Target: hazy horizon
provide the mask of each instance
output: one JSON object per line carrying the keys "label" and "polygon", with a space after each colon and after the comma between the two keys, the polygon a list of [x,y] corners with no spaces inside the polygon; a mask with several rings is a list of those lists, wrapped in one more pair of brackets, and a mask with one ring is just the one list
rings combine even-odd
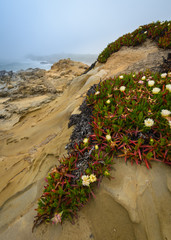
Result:
{"label": "hazy horizon", "polygon": [[101,0],[89,0],[85,1],[73,0],[71,1],[67,0],[63,1],[55,0],[5,0],[7,1],[0,0],[0,7],[1,11],[0,20],[0,31],[1,35],[0,44],[0,60],[22,58],[27,55],[46,56],[56,54],[98,54],[106,47],[108,43],[115,41],[119,37],[134,30],[141,25],[147,24],[151,22],[170,20],[171,1],[167,0],[160,1],[150,0],[139,1],[137,0],[123,1]]}
{"label": "hazy horizon", "polygon": [[60,53],[47,54],[43,55],[39,54],[37,55],[33,53],[20,56],[17,56],[13,58],[6,58],[4,59],[0,57],[0,62],[6,61],[7,62],[12,61],[10,62],[14,61],[18,61],[30,59],[31,60],[44,61],[55,58],[61,59],[62,58],[70,58],[74,57],[72,58],[78,57],[82,58],[87,57],[92,57],[90,56],[94,57],[99,55],[97,54],[90,54],[92,53],[88,54],[84,53],[85,54],[77,53],[62,53],[62,52]]}

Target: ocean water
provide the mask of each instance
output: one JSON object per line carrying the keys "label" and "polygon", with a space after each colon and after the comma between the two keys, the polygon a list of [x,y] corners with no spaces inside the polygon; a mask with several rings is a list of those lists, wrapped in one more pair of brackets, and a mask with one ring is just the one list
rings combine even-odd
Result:
{"label": "ocean water", "polygon": [[45,64],[40,62],[41,61],[34,61],[30,59],[23,59],[25,60],[21,59],[23,60],[7,61],[2,61],[1,59],[0,66],[0,71],[4,70],[9,71],[18,72],[16,71],[25,70],[31,68],[38,68],[48,70],[51,68],[52,64],[48,63]]}
{"label": "ocean water", "polygon": [[63,59],[70,58],[71,60],[78,61],[85,63],[89,65],[96,61],[97,57],[97,55],[93,54],[52,54],[54,55],[42,56],[36,56],[30,55],[29,57],[21,59],[13,60],[0,60],[0,71],[4,70],[9,71],[18,72],[16,71],[25,70],[31,68],[38,68],[42,69],[49,70],[53,64],[53,63],[57,62],[61,59]]}

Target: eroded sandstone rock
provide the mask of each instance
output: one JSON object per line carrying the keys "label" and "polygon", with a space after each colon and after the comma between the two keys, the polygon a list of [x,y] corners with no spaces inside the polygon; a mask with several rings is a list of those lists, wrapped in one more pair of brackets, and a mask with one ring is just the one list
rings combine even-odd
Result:
{"label": "eroded sandstone rock", "polygon": [[[66,89],[74,77],[81,75],[88,67],[88,65],[79,62],[75,62],[69,59],[64,59],[56,63],[52,66],[52,70],[47,71],[39,69],[28,69],[25,71],[21,71],[17,73],[1,71],[0,78],[0,98],[8,98],[8,104],[4,101],[0,101],[0,130],[5,130],[10,128],[20,120],[24,116],[28,113],[40,109],[44,105],[53,100],[57,97],[63,93],[64,89]],[[18,115],[18,117],[15,116]]]}

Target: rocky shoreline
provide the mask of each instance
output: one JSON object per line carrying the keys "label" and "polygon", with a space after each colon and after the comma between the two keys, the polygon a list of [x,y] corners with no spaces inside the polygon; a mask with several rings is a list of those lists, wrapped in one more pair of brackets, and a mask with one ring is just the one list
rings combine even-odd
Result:
{"label": "rocky shoreline", "polygon": [[0,71],[0,130],[8,129],[16,124],[26,113],[34,111],[41,108],[45,104],[50,102],[62,94],[64,90],[70,83],[74,78],[82,74],[87,70],[89,66],[85,64],[78,62],[71,61],[70,59],[64,59],[54,64],[49,71],[44,70],[36,68],[37,69],[29,69],[15,73],[11,71],[10,72],[4,71]]}

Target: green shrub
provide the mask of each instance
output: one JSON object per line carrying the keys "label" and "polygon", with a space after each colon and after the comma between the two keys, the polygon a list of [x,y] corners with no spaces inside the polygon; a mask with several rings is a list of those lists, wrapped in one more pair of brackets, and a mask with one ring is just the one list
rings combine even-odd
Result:
{"label": "green shrub", "polygon": [[147,25],[141,26],[137,29],[131,33],[129,33],[121,37],[114,42],[110,43],[102,52],[98,57],[98,61],[101,63],[105,63],[112,53],[119,51],[122,46],[136,46],[143,43],[147,38],[151,39],[157,42],[158,46],[162,48],[166,48],[171,49],[171,21],[159,22],[158,20],[156,23],[152,23]]}

